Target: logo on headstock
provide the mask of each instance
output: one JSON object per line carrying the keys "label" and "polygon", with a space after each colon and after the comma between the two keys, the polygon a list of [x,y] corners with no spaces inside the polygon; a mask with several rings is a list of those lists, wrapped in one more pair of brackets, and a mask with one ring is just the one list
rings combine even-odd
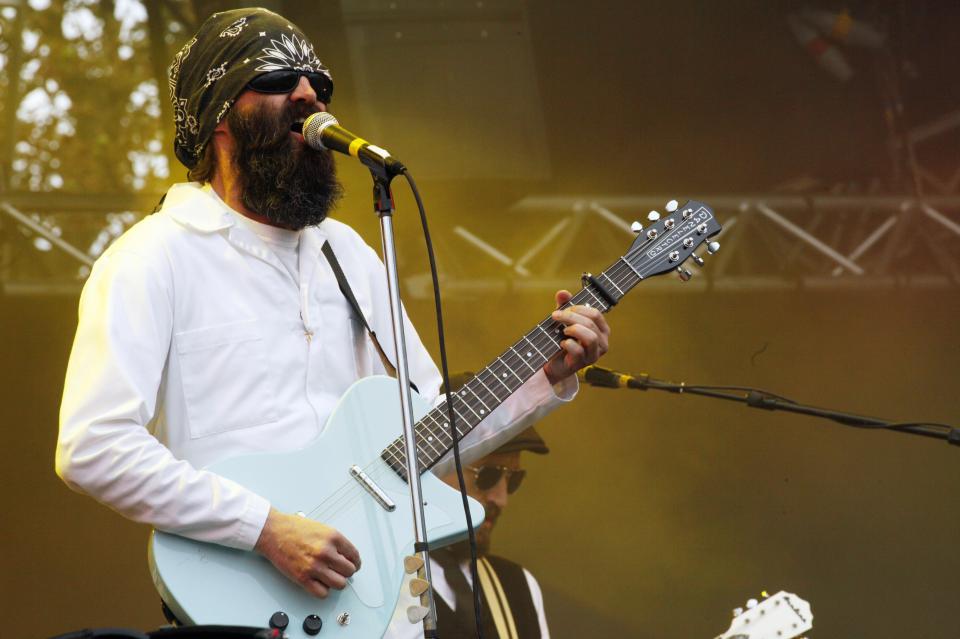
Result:
{"label": "logo on headstock", "polygon": [[698,210],[682,222],[682,224],[669,234],[664,236],[661,241],[656,244],[647,252],[647,256],[651,259],[655,259],[664,252],[669,250],[682,241],[687,234],[694,231],[696,227],[708,221],[712,217],[706,208],[701,206]]}

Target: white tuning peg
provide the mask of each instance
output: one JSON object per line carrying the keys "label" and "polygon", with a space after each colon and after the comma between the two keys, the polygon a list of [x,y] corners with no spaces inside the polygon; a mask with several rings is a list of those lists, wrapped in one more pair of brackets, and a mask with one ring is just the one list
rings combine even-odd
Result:
{"label": "white tuning peg", "polygon": [[744,610],[742,607],[738,607],[733,609],[732,613],[733,617],[737,617],[743,614]]}
{"label": "white tuning peg", "polygon": [[665,206],[666,211],[671,213],[676,211],[678,207],[678,200],[670,200]]}
{"label": "white tuning peg", "polygon": [[749,598],[751,599],[748,599],[745,605],[747,609],[751,609],[756,607],[758,604],[758,600],[754,598]]}
{"label": "white tuning peg", "polygon": [[647,218],[650,222],[655,222],[660,219],[660,213],[654,210],[648,213]]}
{"label": "white tuning peg", "polygon": [[643,226],[639,221],[635,221],[631,224],[630,228],[633,233],[638,234],[643,231]]}
{"label": "white tuning peg", "polygon": [[718,252],[720,246],[719,242],[713,241],[708,243],[707,248],[708,253],[712,255]]}

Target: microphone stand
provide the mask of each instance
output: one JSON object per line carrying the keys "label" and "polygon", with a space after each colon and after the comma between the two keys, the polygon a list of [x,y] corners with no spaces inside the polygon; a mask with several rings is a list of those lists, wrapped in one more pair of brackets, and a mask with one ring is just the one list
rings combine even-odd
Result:
{"label": "microphone stand", "polygon": [[828,419],[844,425],[861,428],[893,430],[911,434],[945,440],[950,444],[960,446],[960,429],[943,424],[916,422],[897,422],[807,405],[757,389],[743,387],[705,386],[688,385],[684,382],[677,383],[653,378],[646,374],[631,376],[604,370],[595,376],[588,370],[582,379],[595,386],[610,388],[625,387],[640,390],[659,390],[681,394],[690,394],[743,403],[752,408],[790,412]]}
{"label": "microphone stand", "polygon": [[[362,161],[370,171],[373,181],[374,209],[380,220],[383,253],[390,303],[396,358],[396,368],[401,404],[408,484],[409,483],[415,536],[414,554],[419,553],[423,559],[422,578],[432,585],[425,517],[415,435],[411,390],[400,297],[393,223],[394,204],[390,186],[392,179],[404,169],[398,162],[399,170],[390,170],[374,162],[368,162],[361,157]],[[436,637],[437,617],[431,586],[420,597],[421,605],[429,609],[423,620],[424,637]]]}

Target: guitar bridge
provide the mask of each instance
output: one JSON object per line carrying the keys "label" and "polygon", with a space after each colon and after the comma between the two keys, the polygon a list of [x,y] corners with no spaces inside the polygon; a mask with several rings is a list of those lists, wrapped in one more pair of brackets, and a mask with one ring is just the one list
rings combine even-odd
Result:
{"label": "guitar bridge", "polygon": [[377,502],[382,507],[388,512],[392,512],[396,509],[396,505],[382,489],[357,465],[350,466],[350,474]]}

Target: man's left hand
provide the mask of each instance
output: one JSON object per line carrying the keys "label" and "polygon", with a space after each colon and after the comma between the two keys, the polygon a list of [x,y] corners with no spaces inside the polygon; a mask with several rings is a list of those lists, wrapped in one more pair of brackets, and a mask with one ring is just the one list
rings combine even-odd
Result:
{"label": "man's left hand", "polygon": [[596,308],[579,305],[574,305],[562,310],[558,309],[571,299],[572,295],[569,291],[561,290],[556,293],[556,301],[558,308],[552,315],[553,320],[565,325],[563,333],[571,339],[564,339],[560,344],[563,350],[548,361],[543,368],[550,383],[555,384],[573,374],[578,370],[594,363],[607,351],[610,329],[603,314]]}

